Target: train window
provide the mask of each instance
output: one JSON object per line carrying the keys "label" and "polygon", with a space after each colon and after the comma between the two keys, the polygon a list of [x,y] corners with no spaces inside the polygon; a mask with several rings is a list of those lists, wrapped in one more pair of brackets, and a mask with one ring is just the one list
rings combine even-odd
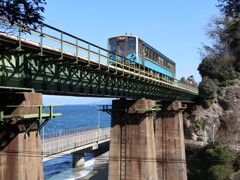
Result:
{"label": "train window", "polygon": [[163,63],[163,59],[160,57],[159,56],[159,61],[161,65],[165,65]]}
{"label": "train window", "polygon": [[151,51],[151,58],[154,62],[154,53],[155,52]]}
{"label": "train window", "polygon": [[147,57],[150,58],[151,54],[150,56],[151,52],[147,47]]}
{"label": "train window", "polygon": [[147,47],[143,48],[145,49],[145,56],[148,57],[148,48]]}
{"label": "train window", "polygon": [[117,39],[116,38],[113,38],[109,39],[109,50],[112,52],[116,53],[116,51]]}
{"label": "train window", "polygon": [[142,49],[143,51],[142,47],[143,48],[142,42],[139,38],[138,41],[138,46],[139,44],[138,52],[141,56],[143,52]]}
{"label": "train window", "polygon": [[134,37],[128,37],[128,43],[129,53],[135,53],[136,51],[136,38]]}
{"label": "train window", "polygon": [[157,54],[156,61],[159,63],[157,64],[161,64],[160,61],[159,56]]}
{"label": "train window", "polygon": [[163,58],[163,63],[164,67],[167,67],[166,59],[165,61]]}
{"label": "train window", "polygon": [[170,70],[172,70],[172,65],[169,61],[168,65]]}
{"label": "train window", "polygon": [[117,46],[118,44],[118,52],[120,55],[121,56],[125,57],[126,53],[126,46],[125,41],[118,41]]}
{"label": "train window", "polygon": [[153,53],[151,49],[149,52],[149,58],[152,59],[153,59]]}
{"label": "train window", "polygon": [[156,63],[157,58],[156,60],[156,53],[153,53],[153,59]]}
{"label": "train window", "polygon": [[147,54],[146,50],[147,51],[145,46],[143,44],[143,53],[145,58]]}
{"label": "train window", "polygon": [[142,54],[142,46],[139,42],[139,47],[138,52],[141,56]]}

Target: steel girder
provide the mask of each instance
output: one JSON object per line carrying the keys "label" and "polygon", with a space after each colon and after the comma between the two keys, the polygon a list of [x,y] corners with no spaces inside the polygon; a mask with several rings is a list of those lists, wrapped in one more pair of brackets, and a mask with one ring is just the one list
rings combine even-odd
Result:
{"label": "steel girder", "polygon": [[0,38],[0,47],[1,51],[0,58],[0,86],[32,88],[37,92],[41,92],[45,94],[61,95],[82,96],[118,97],[123,97],[137,99],[142,98],[168,100],[193,101],[197,94],[195,94],[169,84],[139,75],[134,74],[134,75],[127,71],[120,71],[116,67],[111,67],[97,63],[91,63],[81,60],[76,61],[74,58],[60,53],[52,52],[49,50],[42,53],[39,52],[39,48],[34,47],[21,43],[20,49],[18,41],[8,40]]}

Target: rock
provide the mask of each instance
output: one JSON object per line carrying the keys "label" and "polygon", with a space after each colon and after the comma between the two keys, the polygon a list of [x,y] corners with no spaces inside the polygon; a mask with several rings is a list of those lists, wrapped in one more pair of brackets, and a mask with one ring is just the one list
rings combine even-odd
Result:
{"label": "rock", "polygon": [[[230,144],[236,143],[240,143],[239,136],[240,138],[240,80],[236,79],[231,86],[226,87],[217,94],[216,95],[211,106],[207,109],[205,109],[200,106],[196,106],[189,117],[191,122],[193,123],[201,118],[204,122],[204,126],[203,129],[207,134],[204,136],[208,137],[208,140],[214,139],[224,141]],[[203,136],[197,137],[197,139],[204,139]]]}
{"label": "rock", "polygon": [[198,136],[194,133],[192,133],[192,140],[197,141]]}

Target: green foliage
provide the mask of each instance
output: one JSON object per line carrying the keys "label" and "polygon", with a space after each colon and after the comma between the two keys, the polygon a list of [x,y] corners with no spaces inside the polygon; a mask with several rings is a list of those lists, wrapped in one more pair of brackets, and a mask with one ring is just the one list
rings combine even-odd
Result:
{"label": "green foliage", "polygon": [[211,143],[205,147],[204,154],[204,158],[205,156],[206,160],[212,160],[211,165],[223,164],[228,165],[232,165],[234,161],[236,158],[236,154],[232,151],[225,145],[218,143],[214,143],[216,144]]}
{"label": "green foliage", "polygon": [[232,57],[225,57],[231,55],[227,55],[224,57],[206,58],[202,61],[198,68],[199,72],[200,73],[202,77],[208,77],[208,78],[217,80],[219,82],[224,82],[229,80],[233,80],[236,76],[235,70],[233,66],[233,64],[231,60],[225,60]]}
{"label": "green foliage", "polygon": [[233,62],[234,58],[231,54],[225,54],[224,56],[220,57],[215,56],[214,58],[212,57],[206,57],[201,63],[198,68],[199,71],[203,78],[203,81],[200,83],[199,88],[199,93],[202,98],[204,103],[203,104],[208,107],[211,103],[209,105],[209,100],[212,100],[217,92],[219,90],[223,87],[225,87],[229,85],[231,85],[233,79],[234,80],[237,76],[237,74],[234,68]]}
{"label": "green foliage", "polygon": [[204,121],[201,119],[199,119],[195,121],[192,127],[190,127],[191,131],[195,133],[197,133],[202,129],[204,125]]}
{"label": "green foliage", "polygon": [[234,163],[235,170],[239,170],[240,168],[240,151],[239,153],[238,151],[237,156]]}
{"label": "green foliage", "polygon": [[47,4],[46,3],[45,0],[1,0],[0,3],[0,17],[7,19],[12,25],[16,23],[29,27],[37,28],[37,26],[43,21],[44,17],[40,14],[43,13],[45,9],[44,9],[43,5]]}
{"label": "green foliage", "polygon": [[233,172],[233,168],[229,165],[217,165],[210,167],[210,169],[208,171],[208,176],[209,174],[208,179],[211,180],[230,180],[230,177]]}
{"label": "green foliage", "polygon": [[213,100],[207,99],[209,100],[203,100],[202,107],[203,105],[203,108],[207,109],[208,108],[213,104]]}
{"label": "green foliage", "polygon": [[234,64],[236,71],[240,72],[240,52],[238,56],[239,57],[235,62]]}
{"label": "green foliage", "polygon": [[218,64],[218,59],[214,58],[215,59],[211,58],[205,58],[200,64],[198,68],[198,70],[201,76],[204,77],[208,77],[212,79],[216,79],[217,75],[218,77],[219,71],[217,67],[216,69],[216,65]]}
{"label": "green foliage", "polygon": [[228,46],[231,52],[235,55],[236,59],[236,71],[237,69],[240,73],[240,68],[239,64],[240,60],[239,56],[240,54],[240,15],[239,17],[240,11],[240,1],[238,0],[218,0],[219,3],[218,6],[219,7],[221,12],[223,13],[226,24],[225,22],[224,27],[224,31],[223,31],[225,38],[223,38],[224,41]]}
{"label": "green foliage", "polygon": [[203,46],[203,59],[198,68],[199,72],[203,78],[203,80],[200,84],[199,88],[202,99],[205,105],[208,104],[209,106],[209,100],[213,99],[215,93],[223,87],[230,86],[233,80],[239,77],[240,67],[240,10],[240,5],[239,0],[218,0],[218,6],[223,14],[222,18],[216,18],[209,24],[207,33],[209,37],[213,42],[212,46]]}
{"label": "green foliage", "polygon": [[221,12],[222,12],[226,15],[224,16],[229,16],[234,17],[238,16],[240,12],[240,4],[239,0],[218,0],[219,4],[218,7],[220,8]]}
{"label": "green foliage", "polygon": [[218,81],[210,79],[207,79],[203,80],[201,83],[200,81],[199,88],[199,95],[205,100],[209,100],[213,99],[215,94],[218,90]]}
{"label": "green foliage", "polygon": [[[204,46],[203,59],[198,69],[203,79],[199,86],[199,93],[203,103],[206,107],[210,106],[215,95],[222,88],[232,84],[233,80],[239,77],[240,67],[240,0],[218,0],[218,6],[223,14],[222,18],[215,18],[209,25],[207,33],[209,37],[213,42],[212,46]],[[202,179],[198,177],[205,177],[210,180],[225,180],[230,179],[230,176],[233,172],[233,163],[237,164],[237,166],[240,166],[239,160],[236,162],[236,154],[227,147],[221,144],[215,144],[211,143],[190,157],[198,160],[189,167],[189,179]]]}
{"label": "green foliage", "polygon": [[[191,180],[197,180],[202,178],[203,176],[207,180],[226,180],[230,178],[230,176],[233,172],[233,163],[234,163],[237,155],[226,146],[222,144],[218,143],[211,143],[206,146],[200,149],[197,149],[191,150],[190,154],[188,148],[187,150],[187,159],[191,160],[187,160],[188,174],[188,179]],[[192,160],[193,162],[190,161]]]}

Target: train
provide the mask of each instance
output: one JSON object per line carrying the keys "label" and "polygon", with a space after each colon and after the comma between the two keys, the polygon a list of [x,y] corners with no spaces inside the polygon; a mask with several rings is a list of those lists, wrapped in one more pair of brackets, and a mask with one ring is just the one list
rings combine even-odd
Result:
{"label": "train", "polygon": [[132,65],[136,63],[147,69],[160,73],[162,76],[172,80],[172,82],[175,78],[176,68],[176,63],[164,55],[144,41],[138,37],[130,34],[125,34],[123,35],[114,36],[109,38],[108,39],[108,44],[109,58],[115,60],[110,62],[111,65],[116,65],[116,61],[123,63]]}

